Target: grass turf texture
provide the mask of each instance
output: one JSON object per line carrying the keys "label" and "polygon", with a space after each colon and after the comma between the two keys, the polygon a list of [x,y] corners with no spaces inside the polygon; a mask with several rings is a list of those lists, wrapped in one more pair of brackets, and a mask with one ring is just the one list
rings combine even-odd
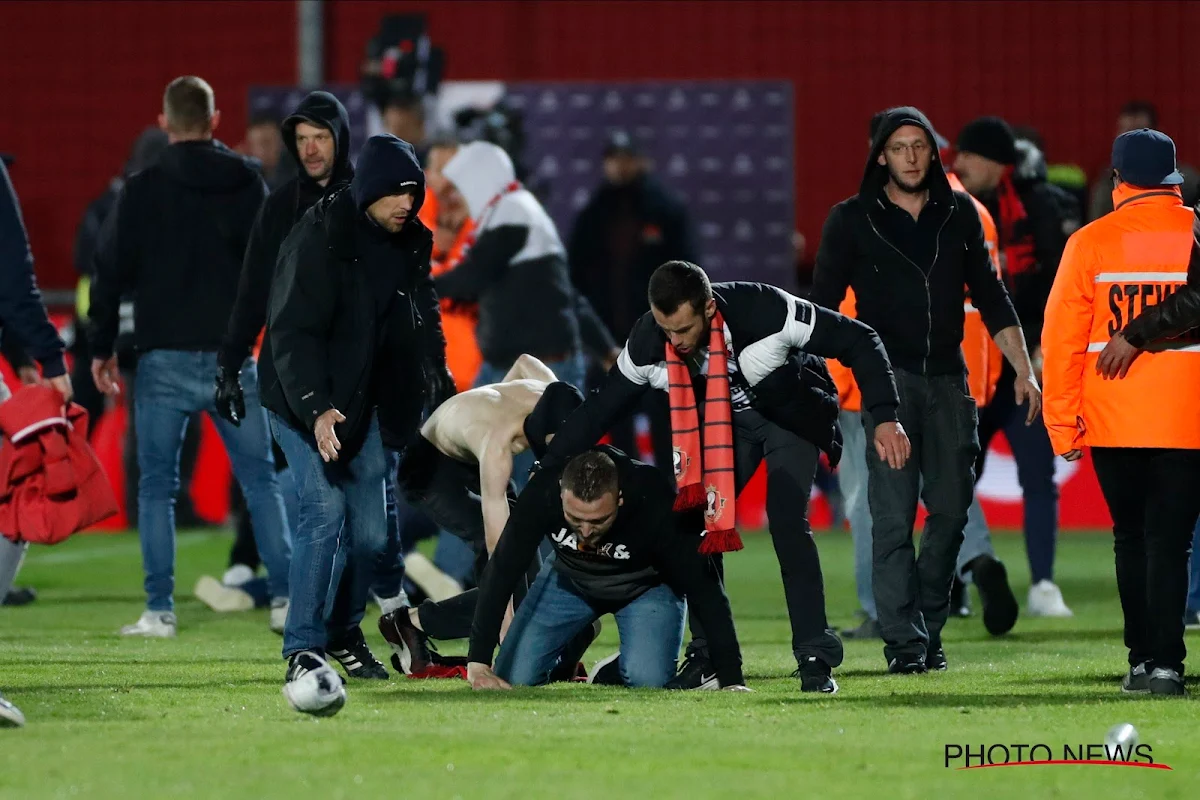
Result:
{"label": "grass turf texture", "polygon": [[[285,667],[263,611],[218,616],[189,595],[197,576],[223,569],[229,540],[225,533],[198,532],[179,536],[178,640],[121,639],[115,632],[142,611],[140,554],[135,536],[85,536],[31,552],[19,583],[36,586],[40,598],[32,607],[0,609],[0,689],[26,713],[28,728],[0,731],[0,797],[212,798],[341,797],[718,797],[1080,797],[1193,797],[1200,780],[1197,701],[1122,696],[1118,682],[1125,665],[1109,535],[1067,534],[1059,540],[1058,578],[1074,620],[1022,620],[1007,638],[988,638],[978,617],[950,622],[945,638],[950,671],[920,676],[888,676],[878,643],[846,642],[846,661],[835,673],[842,691],[834,697],[802,695],[795,678],[778,569],[767,536],[746,536],[747,550],[727,557],[727,578],[753,693],[667,693],[575,685],[475,694],[462,681],[392,681],[350,685],[348,706],[335,718],[319,721],[290,711],[279,691]],[[1063,744],[1101,743],[1110,726],[1129,721],[1172,772],[1124,767],[1047,766],[958,771],[943,767],[944,744],[1046,743],[1059,759]],[[819,534],[832,625],[854,625],[850,539],[842,533]],[[1021,539],[1008,534],[995,541],[1023,605],[1029,579]],[[616,627],[609,618],[587,666],[616,649]],[[373,606],[364,627],[374,651],[386,662]]]}

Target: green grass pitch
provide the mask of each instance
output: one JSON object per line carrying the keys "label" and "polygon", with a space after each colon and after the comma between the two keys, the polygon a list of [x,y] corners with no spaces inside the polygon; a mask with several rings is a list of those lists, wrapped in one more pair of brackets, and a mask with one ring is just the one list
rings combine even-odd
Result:
{"label": "green grass pitch", "polygon": [[[867,798],[1195,797],[1200,783],[1200,705],[1195,701],[1122,696],[1118,683],[1125,664],[1109,534],[1065,534],[1060,538],[1057,579],[1077,617],[1069,620],[1020,620],[1011,636],[992,640],[977,617],[951,621],[945,637],[950,671],[922,676],[888,677],[878,643],[847,642],[838,696],[805,696],[798,691],[777,564],[766,535],[748,535],[746,550],[727,557],[727,578],[753,694],[648,692],[576,685],[475,694],[461,681],[413,681],[395,676],[387,684],[350,685],[348,704],[337,717],[319,721],[290,711],[281,695],[280,639],[267,630],[265,611],[218,616],[189,595],[197,576],[223,570],[229,539],[225,532],[188,532],[178,538],[180,636],[175,640],[122,639],[115,632],[142,610],[140,555],[135,536],[79,536],[58,547],[34,549],[18,582],[35,586],[41,597],[32,607],[0,610],[0,688],[28,717],[25,730],[0,730],[0,798],[29,798],[485,798],[834,797]],[[1058,754],[1064,744],[1100,743],[1110,726],[1129,721],[1172,771],[1100,766],[1043,766],[960,771],[942,766],[945,744],[1047,744]],[[819,533],[831,625],[851,625],[855,606],[848,535]],[[995,539],[1023,605],[1029,582],[1022,541],[1013,534]],[[616,648],[612,618],[585,660],[590,665]],[[387,656],[371,608],[365,629],[377,656]]]}

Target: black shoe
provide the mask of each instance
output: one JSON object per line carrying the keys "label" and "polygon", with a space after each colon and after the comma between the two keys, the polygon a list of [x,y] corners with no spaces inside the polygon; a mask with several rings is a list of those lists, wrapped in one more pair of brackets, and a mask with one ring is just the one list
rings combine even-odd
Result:
{"label": "black shoe", "polygon": [[380,617],[378,624],[379,630],[394,652],[391,658],[393,667],[400,674],[422,673],[433,664],[433,658],[426,634],[411,623],[409,607],[403,607]]}
{"label": "black shoe", "polygon": [[797,670],[793,673],[793,677],[799,677],[801,681],[801,692],[817,692],[831,694],[836,694],[840,688],[831,675],[831,669],[826,663],[815,657],[809,656],[801,661]]}
{"label": "black shoe", "polygon": [[857,627],[841,631],[840,635],[842,639],[851,640],[869,640],[882,638],[881,628],[877,620],[867,618]]}
{"label": "black shoe", "polygon": [[932,648],[927,651],[925,662],[925,666],[928,671],[946,671],[949,667],[943,647],[939,646]]}
{"label": "black shoe", "polygon": [[588,678],[588,683],[599,685],[623,686],[624,682],[620,667],[620,653],[619,651],[596,663]]}
{"label": "black shoe", "polygon": [[1163,667],[1157,667],[1151,672],[1148,682],[1148,690],[1152,695],[1173,696],[1183,696],[1187,694],[1182,677],[1176,670]]}
{"label": "black shoe", "polygon": [[582,659],[587,650],[599,635],[601,628],[600,620],[596,620],[590,625],[586,627],[570,641],[560,657],[559,663],[550,674],[548,682],[567,682],[587,679],[587,673],[582,663]]}
{"label": "black shoe", "polygon": [[969,593],[966,585],[956,574],[951,587],[949,616],[952,618],[966,618],[972,615],[969,602]]}
{"label": "black shoe", "polygon": [[708,657],[700,653],[693,652],[685,655],[676,675],[665,686],[669,689],[692,690],[698,689],[707,690],[720,689],[715,669]]}
{"label": "black shoe", "polygon": [[37,593],[32,587],[21,587],[19,588],[14,588],[7,592],[0,604],[4,606],[23,606],[33,603],[37,598]]}
{"label": "black shoe", "polygon": [[1128,693],[1134,693],[1142,694],[1150,692],[1149,677],[1147,670],[1147,663],[1144,662],[1131,667],[1122,680],[1122,691]]}
{"label": "black shoe", "polygon": [[357,627],[337,644],[331,644],[327,649],[327,654],[338,661],[349,678],[389,680],[389,675],[384,665],[375,659],[364,638],[361,629]]}
{"label": "black shoe", "polygon": [[888,672],[892,674],[901,674],[905,675],[916,674],[922,674],[928,671],[924,657],[908,655],[901,656],[893,657],[888,664]]}
{"label": "black shoe", "polygon": [[972,562],[972,573],[975,584],[979,591],[983,608],[983,619],[986,630],[993,636],[1003,635],[1011,630],[1017,621],[1019,610],[1017,601],[1008,583],[1006,569],[1001,562],[990,556],[980,556]]}

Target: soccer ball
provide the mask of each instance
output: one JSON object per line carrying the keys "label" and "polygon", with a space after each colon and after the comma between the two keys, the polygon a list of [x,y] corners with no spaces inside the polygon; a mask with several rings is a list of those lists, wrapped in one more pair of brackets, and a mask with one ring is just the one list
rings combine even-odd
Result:
{"label": "soccer ball", "polygon": [[312,670],[285,684],[282,691],[289,704],[294,710],[320,717],[330,717],[338,713],[347,701],[347,694],[340,675],[327,663],[318,668]]}

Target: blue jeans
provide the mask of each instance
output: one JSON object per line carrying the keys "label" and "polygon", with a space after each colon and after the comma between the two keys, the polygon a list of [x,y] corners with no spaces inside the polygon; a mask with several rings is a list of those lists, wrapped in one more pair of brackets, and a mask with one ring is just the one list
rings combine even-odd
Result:
{"label": "blue jeans", "polygon": [[401,527],[406,510],[404,498],[398,496],[396,483],[397,471],[401,457],[399,451],[389,449],[385,451],[386,467],[385,489],[386,507],[386,525],[387,535],[386,546],[380,554],[372,590],[376,597],[383,599],[396,597],[402,593],[405,573],[404,555],[401,537]]}
{"label": "blue jeans", "polygon": [[837,473],[854,547],[854,570],[857,596],[860,606],[871,620],[875,620],[877,616],[872,584],[872,556],[871,519],[867,489],[866,435],[862,425],[860,412],[843,410],[839,414],[839,421],[843,436],[843,451]]}
{"label": "blue jeans", "polygon": [[1190,588],[1186,607],[1189,612],[1200,612],[1200,520],[1198,522],[1193,535],[1192,551],[1190,561]]}
{"label": "blue jeans", "polygon": [[208,412],[227,450],[234,475],[241,486],[252,521],[256,545],[267,569],[270,595],[281,598],[289,594],[289,564],[291,556],[291,537],[273,459],[266,414],[259,401],[256,364],[248,359],[240,374],[247,414],[240,426],[233,426],[215,413],[212,377],[218,371],[215,352],[154,350],[140,355],[135,382],[135,420],[140,475],[138,489],[139,527],[149,611],[171,611],[173,607],[175,540],[175,502],[180,486],[179,460],[184,434],[190,415],[200,411]]}
{"label": "blue jeans", "polygon": [[[278,415],[268,412],[272,431],[293,472],[300,501],[290,579],[290,604],[284,636],[284,658],[302,650],[324,651],[329,642],[356,628],[364,615],[369,591],[380,557],[387,545],[385,482],[387,459],[379,432],[377,417],[373,413],[361,450],[349,461],[326,465],[318,453],[313,435],[293,428]],[[339,582],[336,566],[339,547],[345,548],[346,574]]]}
{"label": "blue jeans", "polygon": [[[572,385],[586,393],[586,360],[580,352],[563,360],[543,362],[554,373],[558,380]],[[533,465],[534,459],[532,452],[527,450],[513,458],[512,480],[519,494],[527,483],[529,472]],[[501,382],[508,371],[512,368],[512,364],[497,364],[485,361],[481,366],[474,383],[475,387]]]}
{"label": "blue jeans", "polygon": [[[535,686],[545,684],[560,660],[562,652],[575,636],[605,613],[581,594],[571,581],[555,570],[552,559],[546,562],[516,613],[495,661],[495,673],[513,685]],[[625,686],[660,688],[674,676],[677,658],[683,639],[686,603],[664,584],[651,589],[613,613],[617,623],[620,642],[620,667]]]}

